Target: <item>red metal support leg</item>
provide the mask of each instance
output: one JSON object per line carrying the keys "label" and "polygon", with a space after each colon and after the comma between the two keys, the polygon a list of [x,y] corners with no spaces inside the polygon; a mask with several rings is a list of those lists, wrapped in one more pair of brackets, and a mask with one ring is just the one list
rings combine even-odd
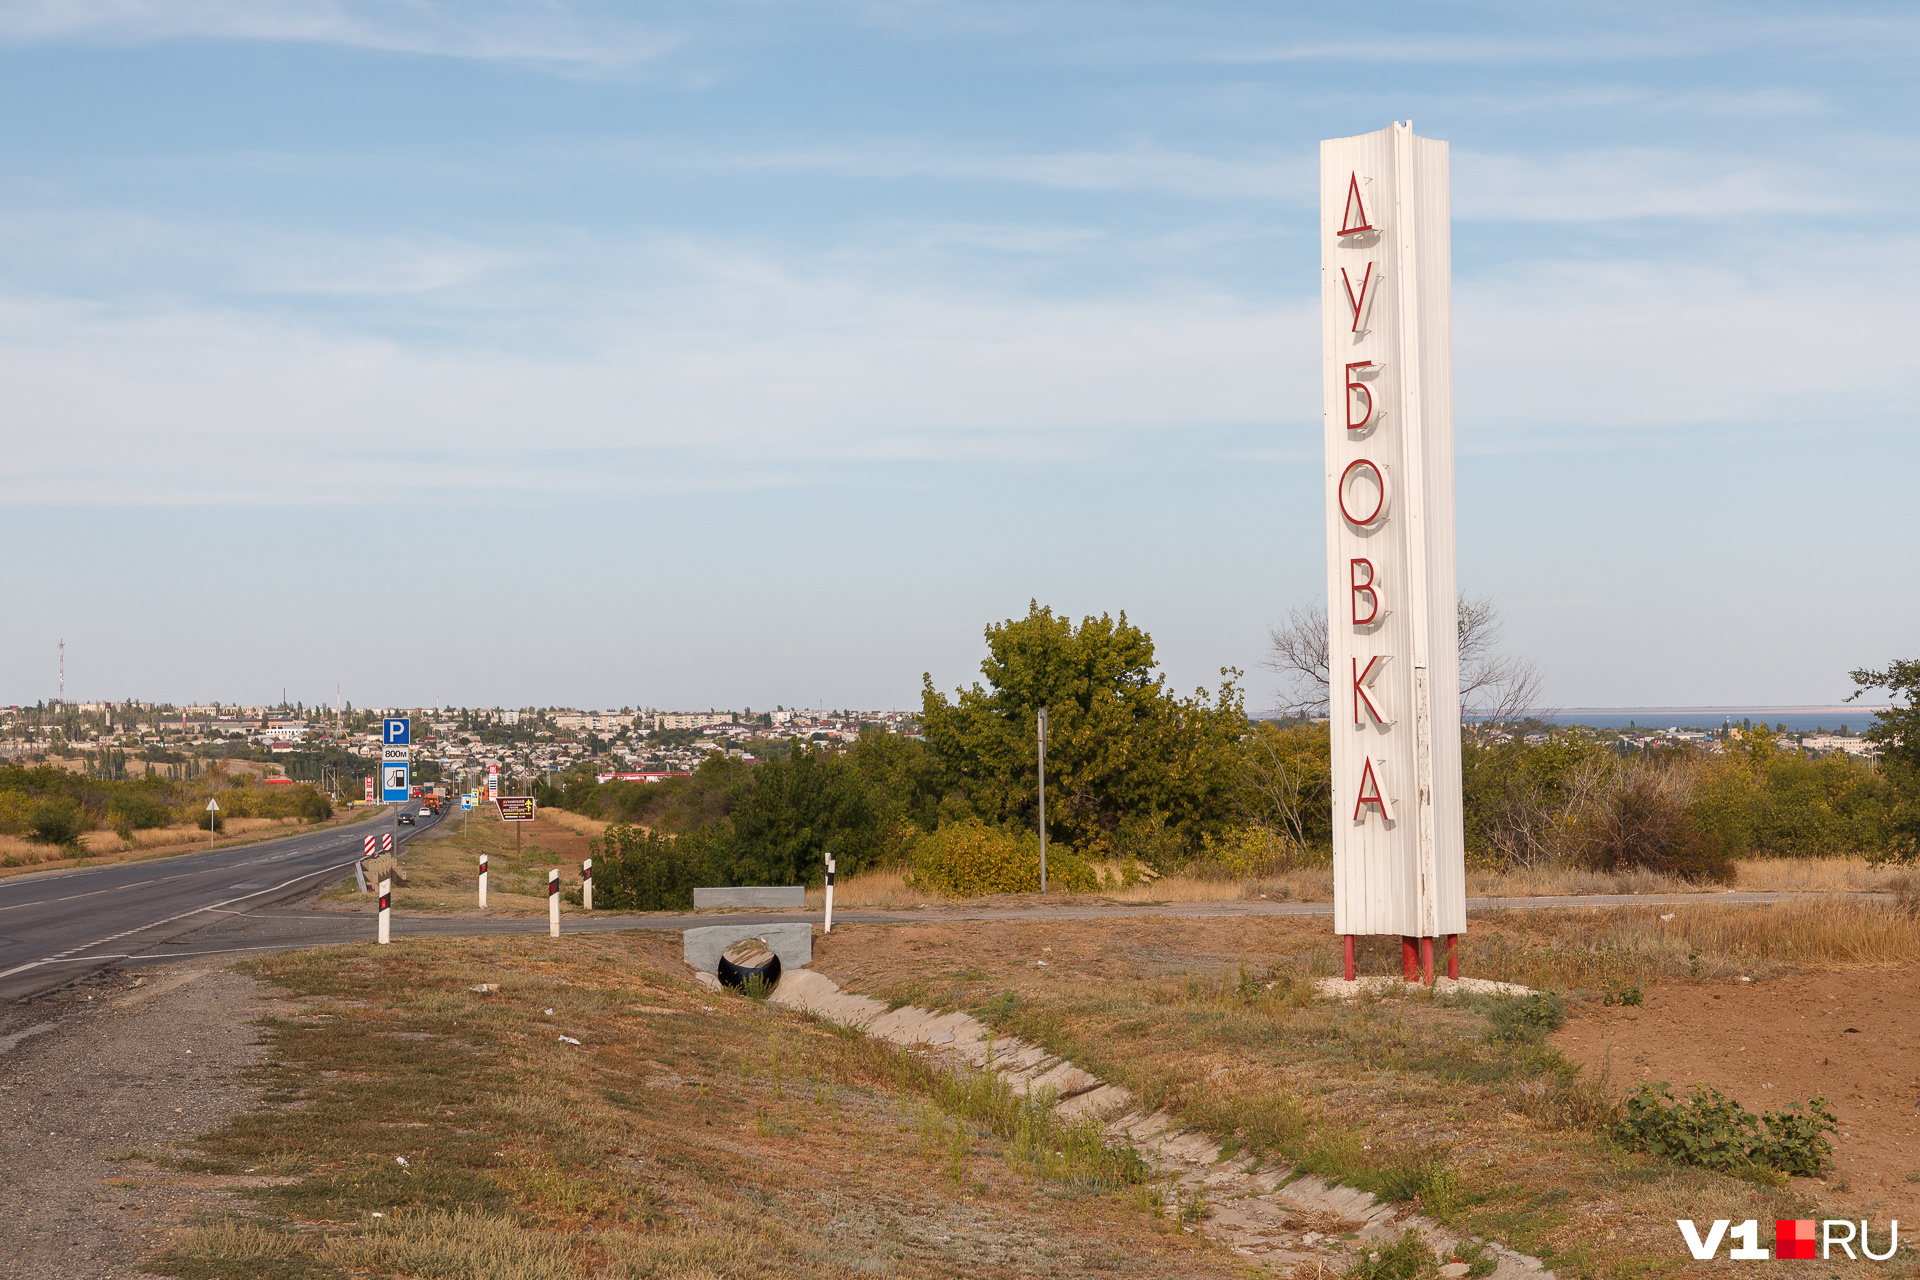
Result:
{"label": "red metal support leg", "polygon": [[1453,980],[1459,980],[1459,961],[1456,934],[1449,934],[1446,939],[1447,977]]}
{"label": "red metal support leg", "polygon": [[1402,941],[1403,980],[1409,982],[1416,981],[1419,966],[1417,940],[1412,936],[1403,936]]}
{"label": "red metal support leg", "polygon": [[1435,961],[1434,948],[1435,938],[1423,936],[1420,940],[1421,980],[1424,985],[1432,986],[1435,980]]}
{"label": "red metal support leg", "polygon": [[1356,970],[1355,939],[1354,935],[1349,934],[1344,936],[1344,966],[1345,980],[1354,981],[1356,977]]}

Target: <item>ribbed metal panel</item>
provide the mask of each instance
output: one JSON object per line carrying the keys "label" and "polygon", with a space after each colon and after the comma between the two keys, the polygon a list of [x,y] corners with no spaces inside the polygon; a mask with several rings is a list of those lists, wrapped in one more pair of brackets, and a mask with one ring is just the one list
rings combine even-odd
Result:
{"label": "ribbed metal panel", "polygon": [[[1437,936],[1465,931],[1454,517],[1448,145],[1395,125],[1376,133],[1321,143],[1324,371],[1336,933]],[[1371,597],[1355,607],[1356,558],[1371,564],[1380,617],[1358,626]],[[1358,524],[1348,513],[1367,515],[1371,492],[1369,463],[1386,478],[1387,503],[1380,519]],[[1388,723],[1378,723],[1362,703],[1358,724],[1352,674],[1379,660],[1365,694]],[[1391,804],[1360,804],[1369,767]],[[1370,397],[1373,417],[1364,430],[1348,430],[1351,401],[1353,418]],[[1373,230],[1342,236],[1342,228],[1357,224],[1355,193]],[[1343,513],[1342,480],[1359,464]],[[1349,391],[1349,376],[1369,388],[1365,395]]]}

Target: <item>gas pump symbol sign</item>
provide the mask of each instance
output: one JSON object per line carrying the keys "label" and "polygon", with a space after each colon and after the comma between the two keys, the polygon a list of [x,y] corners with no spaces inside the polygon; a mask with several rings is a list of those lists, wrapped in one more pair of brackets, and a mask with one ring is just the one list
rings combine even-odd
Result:
{"label": "gas pump symbol sign", "polygon": [[407,764],[389,762],[383,766],[383,800],[389,802],[404,802],[410,798],[409,777],[409,768]]}

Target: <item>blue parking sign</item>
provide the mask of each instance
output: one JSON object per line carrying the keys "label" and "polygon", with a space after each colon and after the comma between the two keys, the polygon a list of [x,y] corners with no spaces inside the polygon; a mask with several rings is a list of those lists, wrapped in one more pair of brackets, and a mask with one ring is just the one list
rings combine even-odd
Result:
{"label": "blue parking sign", "polygon": [[384,719],[384,736],[383,741],[385,745],[410,745],[410,719],[405,717]]}

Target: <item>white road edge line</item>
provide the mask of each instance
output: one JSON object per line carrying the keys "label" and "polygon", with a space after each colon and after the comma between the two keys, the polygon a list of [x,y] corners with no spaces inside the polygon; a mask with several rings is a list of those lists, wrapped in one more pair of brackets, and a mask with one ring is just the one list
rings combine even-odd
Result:
{"label": "white road edge line", "polygon": [[231,903],[274,892],[304,880],[333,873],[352,865],[355,859],[294,877],[273,886],[190,910],[88,943],[70,948],[62,952],[14,967],[0,972],[1,979],[44,965],[70,959],[115,958],[83,956],[79,954],[101,945],[107,945],[122,938],[158,927],[199,913],[216,910]]}

